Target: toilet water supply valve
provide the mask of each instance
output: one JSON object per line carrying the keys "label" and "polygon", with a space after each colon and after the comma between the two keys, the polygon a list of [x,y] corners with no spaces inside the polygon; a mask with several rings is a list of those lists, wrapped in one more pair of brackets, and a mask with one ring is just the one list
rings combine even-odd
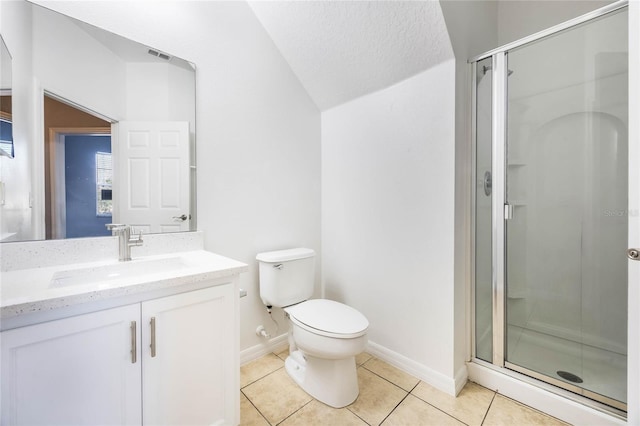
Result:
{"label": "toilet water supply valve", "polygon": [[256,330],[256,335],[258,335],[260,337],[267,338],[267,339],[271,338],[271,335],[268,333],[263,325],[259,325]]}
{"label": "toilet water supply valve", "polygon": [[[263,325],[259,325],[256,329],[256,335],[263,338],[270,339],[272,336],[266,329]],[[272,321],[275,323],[276,327],[274,334],[278,334],[279,325],[272,315],[272,306],[267,306],[267,311]]]}

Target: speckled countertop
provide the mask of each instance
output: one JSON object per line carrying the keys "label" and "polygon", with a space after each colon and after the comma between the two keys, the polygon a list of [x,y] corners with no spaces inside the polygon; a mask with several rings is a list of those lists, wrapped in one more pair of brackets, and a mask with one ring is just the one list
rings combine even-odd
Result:
{"label": "speckled countertop", "polygon": [[115,260],[108,260],[5,271],[1,273],[0,292],[0,320],[28,313],[40,312],[79,304],[169,288],[231,276],[247,271],[249,267],[243,263],[202,250],[190,251],[134,258],[131,262],[119,262]]}

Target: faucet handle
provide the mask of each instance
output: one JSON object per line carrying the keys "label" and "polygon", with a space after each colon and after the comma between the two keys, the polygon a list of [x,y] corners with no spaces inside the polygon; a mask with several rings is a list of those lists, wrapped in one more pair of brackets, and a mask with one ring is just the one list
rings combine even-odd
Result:
{"label": "faucet handle", "polygon": [[143,233],[142,229],[139,229],[137,234],[135,233],[133,228],[132,227],[132,232],[133,236],[131,238],[132,242],[139,242],[138,246],[139,244],[140,246],[143,242],[143,236],[142,238]]}
{"label": "faucet handle", "polygon": [[109,230],[111,230],[124,227],[128,225],[116,223],[109,223],[104,226]]}
{"label": "faucet handle", "polygon": [[110,231],[112,231],[112,234],[115,235],[122,232],[129,228],[128,225],[115,223],[108,223],[110,224],[105,224],[106,228]]}

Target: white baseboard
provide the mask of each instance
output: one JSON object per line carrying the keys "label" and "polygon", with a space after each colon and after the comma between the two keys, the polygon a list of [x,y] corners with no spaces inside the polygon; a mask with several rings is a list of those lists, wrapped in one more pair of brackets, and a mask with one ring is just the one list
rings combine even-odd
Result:
{"label": "white baseboard", "polygon": [[468,374],[468,370],[466,364],[465,364],[456,372],[454,380],[455,384],[455,395],[458,395],[461,391],[467,382],[469,377]]}
{"label": "white baseboard", "polygon": [[571,424],[582,425],[626,425],[624,420],[608,413],[592,408],[572,399],[572,394],[567,391],[558,390],[554,393],[550,391],[473,362],[469,362],[468,367],[469,379],[483,386],[499,393]]}
{"label": "white baseboard", "polygon": [[467,382],[467,369],[465,365],[456,373],[455,378],[449,377],[428,367],[380,345],[370,341],[366,350],[372,355],[406,372],[436,388],[451,395],[457,395]]}
{"label": "white baseboard", "polygon": [[256,345],[240,351],[240,366],[255,360],[267,354],[283,349],[288,345],[288,334],[285,333],[268,340],[261,344]]}

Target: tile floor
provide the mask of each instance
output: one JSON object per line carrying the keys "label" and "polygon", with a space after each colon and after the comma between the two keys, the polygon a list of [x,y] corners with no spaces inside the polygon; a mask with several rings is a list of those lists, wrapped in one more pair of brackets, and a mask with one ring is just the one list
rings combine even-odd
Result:
{"label": "tile floor", "polygon": [[356,357],[360,394],[356,401],[344,408],[334,409],[315,400],[299,388],[289,377],[284,369],[284,360],[288,354],[288,348],[280,352],[270,354],[241,367],[241,425],[274,425],[293,426],[332,425],[347,426],[382,425],[443,425],[567,425],[557,419],[535,410],[472,382],[468,382],[457,398],[446,394],[410,375],[364,352]]}

